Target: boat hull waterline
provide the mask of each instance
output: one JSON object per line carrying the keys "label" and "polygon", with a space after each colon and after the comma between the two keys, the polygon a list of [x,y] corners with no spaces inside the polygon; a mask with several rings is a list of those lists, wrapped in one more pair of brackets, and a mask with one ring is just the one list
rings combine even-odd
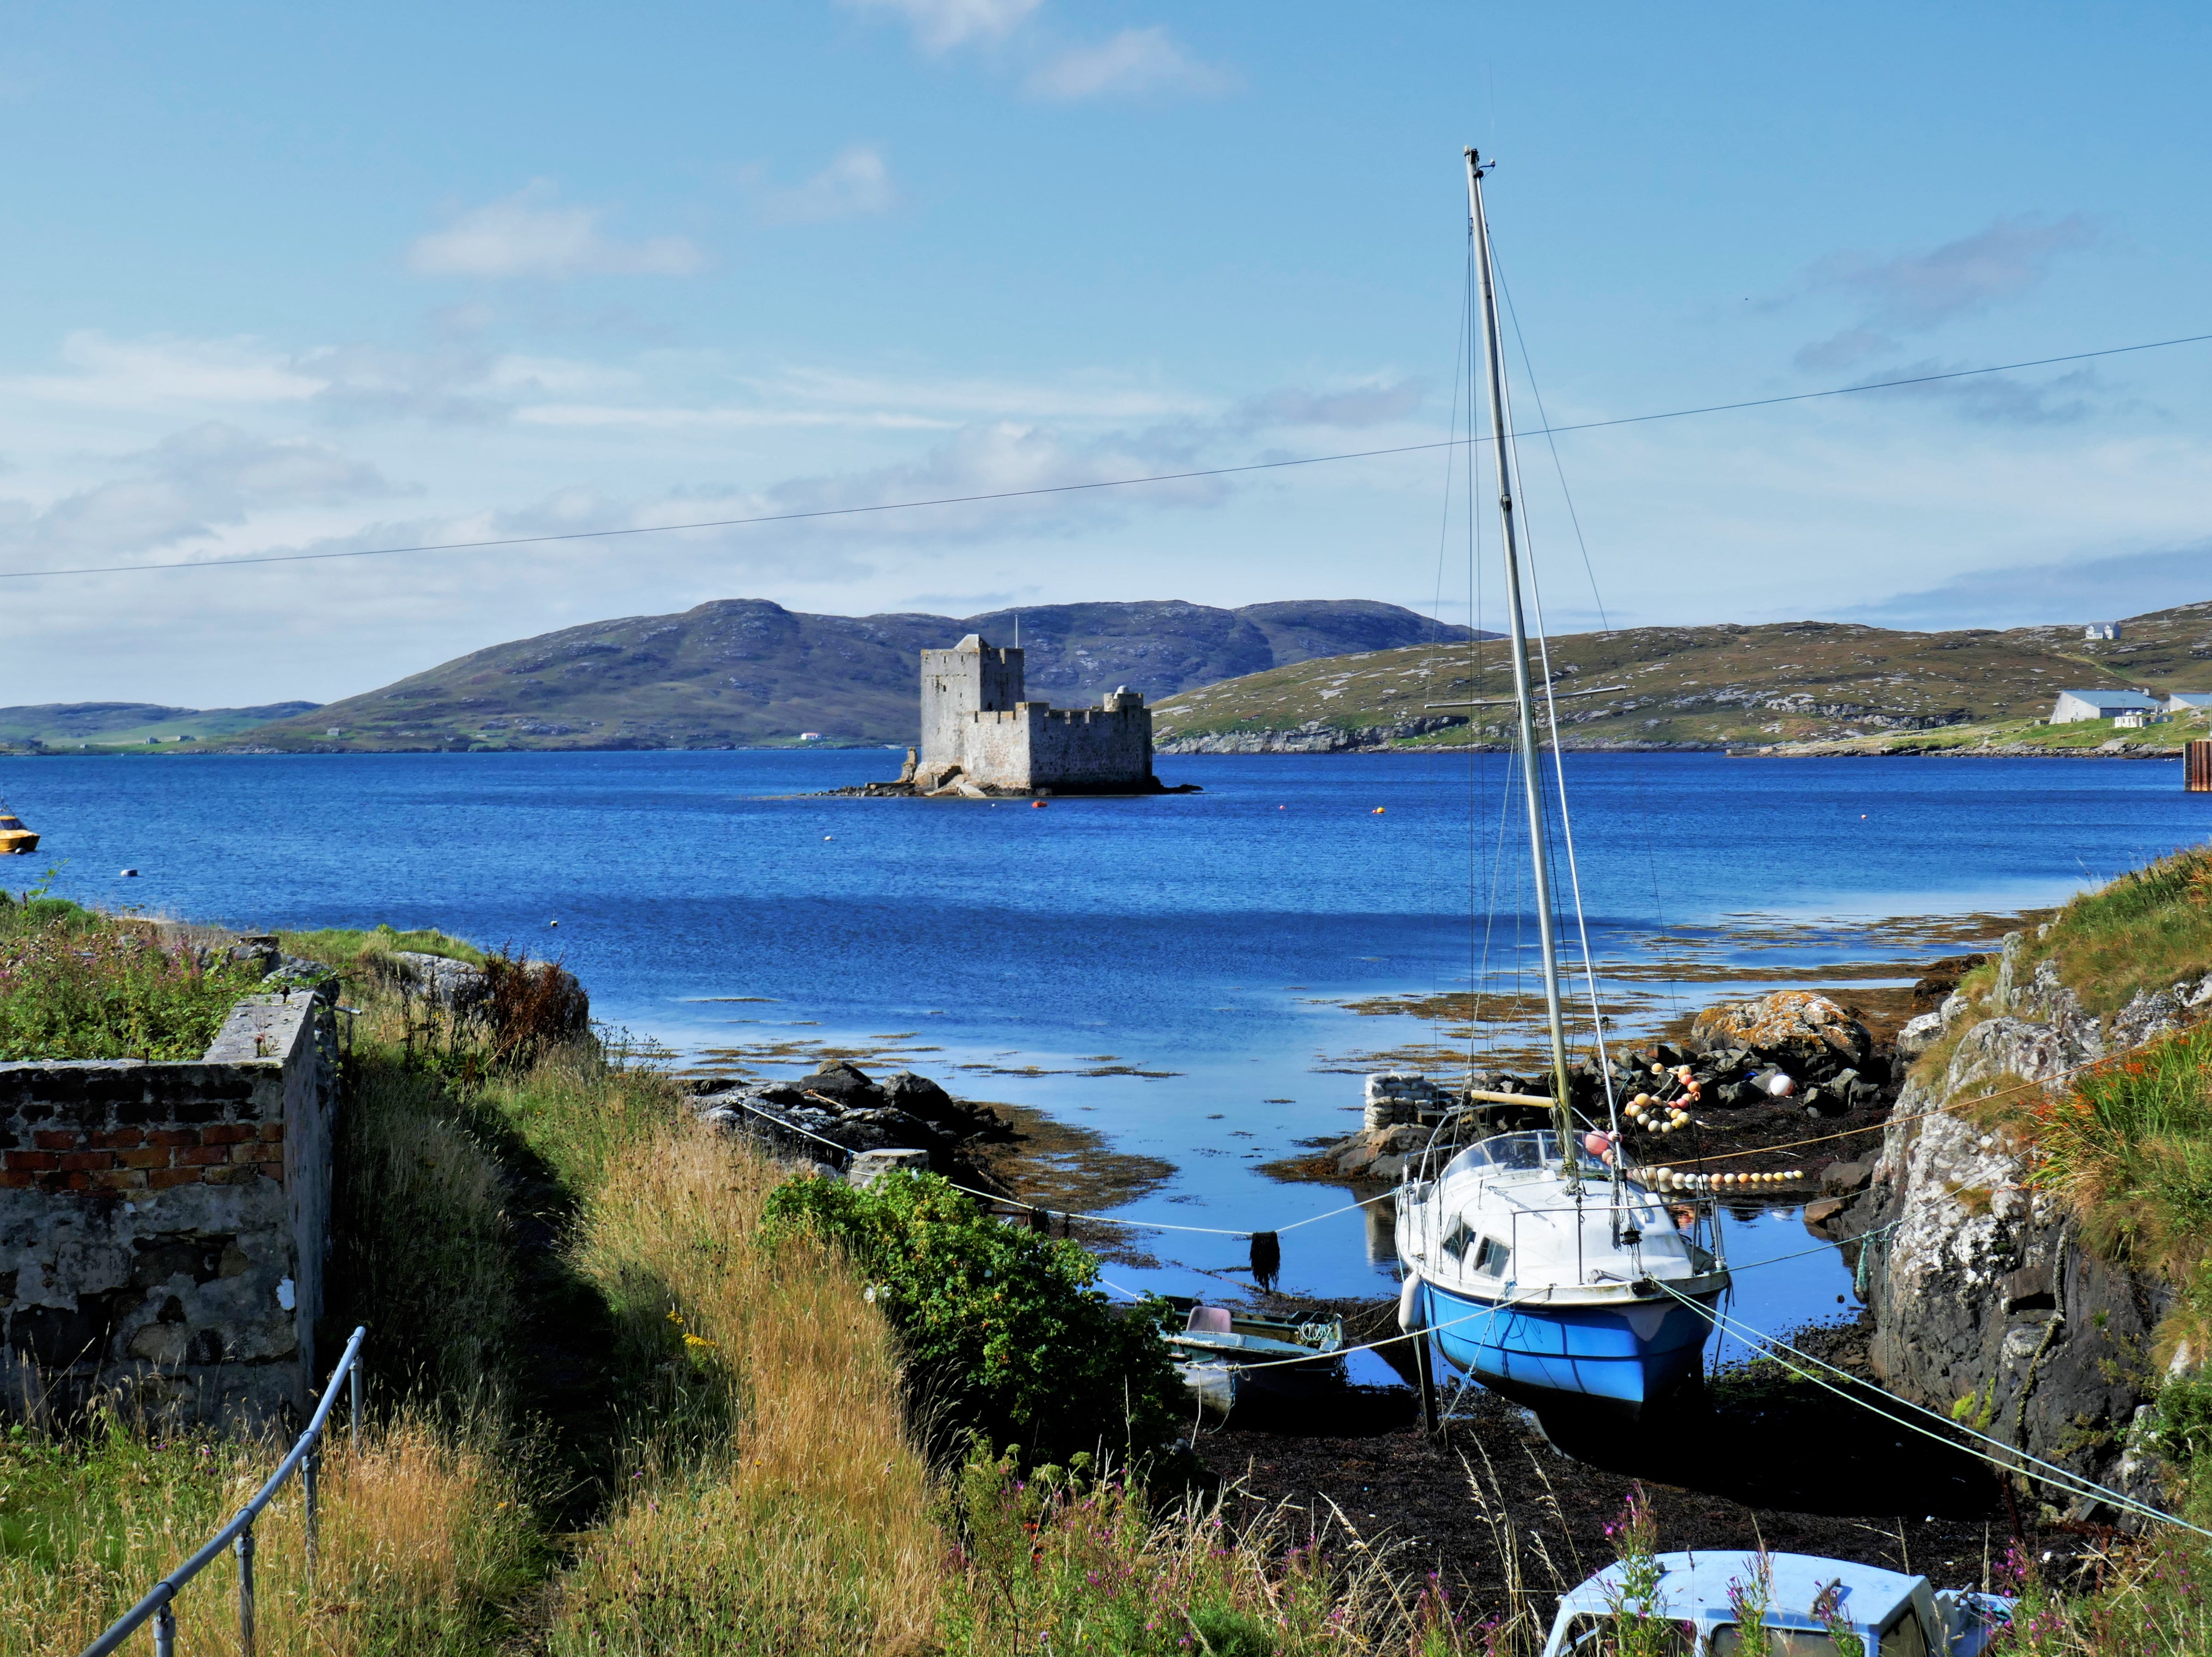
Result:
{"label": "boat hull waterline", "polygon": [[1620,1306],[1536,1307],[1507,1298],[1493,1301],[1447,1288],[1423,1278],[1411,1309],[1448,1363],[1493,1390],[1530,1405],[1585,1402],[1632,1414],[1679,1390],[1699,1372],[1705,1344],[1713,1326],[1709,1311],[1723,1290],[1718,1287],[1685,1300],[1642,1301]]}

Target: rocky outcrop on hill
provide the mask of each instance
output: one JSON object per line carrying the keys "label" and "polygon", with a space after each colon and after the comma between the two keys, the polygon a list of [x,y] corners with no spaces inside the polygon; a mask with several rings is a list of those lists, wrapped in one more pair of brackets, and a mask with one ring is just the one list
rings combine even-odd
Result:
{"label": "rocky outcrop on hill", "polygon": [[[1542,665],[1555,688],[1571,691],[1553,706],[1564,747],[1595,750],[1733,749],[1797,753],[1808,744],[1869,742],[1884,752],[1969,751],[1958,732],[1981,724],[2008,722],[2014,735],[2051,711],[2055,689],[2068,683],[2187,690],[2212,688],[2203,663],[2212,656],[2212,605],[2197,605],[2129,619],[2124,640],[2084,641],[2077,628],[1921,633],[1809,621],[1749,627],[1639,628],[1551,637]],[[1332,657],[1261,671],[1179,694],[1157,705],[1158,751],[1322,752],[1382,746],[1424,714],[1465,707],[1475,728],[1431,740],[1495,748],[1514,735],[1509,650],[1409,646]]]}
{"label": "rocky outcrop on hill", "polygon": [[967,1148],[1009,1138],[1009,1126],[991,1108],[957,1100],[933,1081],[904,1070],[878,1082],[851,1063],[837,1059],[795,1081],[697,1082],[691,1103],[702,1120],[720,1132],[765,1143],[779,1155],[843,1172],[854,1158],[899,1149],[925,1152],[929,1169],[971,1185],[983,1177],[964,1153]]}
{"label": "rocky outcrop on hill", "polygon": [[[1978,1125],[1968,1111],[1948,1109],[2006,1083],[2058,1082],[2083,1065],[2170,1032],[2190,1010],[2212,1005],[2212,977],[2138,995],[2106,1019],[2087,1012],[2051,958],[2024,970],[2025,934],[2008,936],[1993,988],[1979,1004],[1960,993],[1906,1026],[1899,1046],[1923,1054],[1966,1026],[1940,1071],[1914,1074],[1900,1095],[1869,1187],[1832,1225],[1859,1243],[1863,1290],[1878,1326],[1871,1356],[1876,1374],[1891,1390],[2143,1502],[2158,1502],[2160,1490],[2141,1428],[2158,1379],[2149,1363],[2154,1329],[2171,1302],[2172,1287],[2160,1277],[2130,1272],[2081,1248],[2063,1205],[2031,1183],[2029,1162],[2003,1136]],[[2046,1491],[2049,1504],[2073,1520],[2116,1517],[2096,1501]]]}
{"label": "rocky outcrop on hill", "polygon": [[1394,742],[1467,724],[1462,716],[1439,716],[1413,719],[1392,725],[1345,728],[1311,719],[1292,729],[1214,733],[1156,742],[1156,754],[1340,753],[1386,749]]}

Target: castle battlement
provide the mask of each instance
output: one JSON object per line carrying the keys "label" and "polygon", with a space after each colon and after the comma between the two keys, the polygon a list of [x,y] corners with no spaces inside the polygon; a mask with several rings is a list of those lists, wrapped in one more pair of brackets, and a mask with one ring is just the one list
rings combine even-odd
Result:
{"label": "castle battlement", "polygon": [[994,646],[973,634],[950,649],[921,652],[920,748],[911,781],[925,791],[963,784],[975,788],[1028,793],[1152,792],[1152,719],[1141,694],[1123,687],[1104,695],[1098,707],[1061,709],[1024,699],[1023,652]]}

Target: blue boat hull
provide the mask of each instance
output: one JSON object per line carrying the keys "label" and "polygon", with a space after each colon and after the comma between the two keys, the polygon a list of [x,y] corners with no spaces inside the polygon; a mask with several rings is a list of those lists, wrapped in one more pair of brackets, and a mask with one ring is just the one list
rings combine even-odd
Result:
{"label": "blue boat hull", "polygon": [[[1492,1388],[1533,1405],[1583,1400],[1633,1414],[1674,1392],[1698,1372],[1703,1348],[1712,1326],[1707,1316],[1680,1302],[1641,1302],[1632,1308],[1541,1308],[1492,1302],[1423,1283],[1417,1313],[1449,1363]],[[1700,1302],[1709,1308],[1717,1293]]]}

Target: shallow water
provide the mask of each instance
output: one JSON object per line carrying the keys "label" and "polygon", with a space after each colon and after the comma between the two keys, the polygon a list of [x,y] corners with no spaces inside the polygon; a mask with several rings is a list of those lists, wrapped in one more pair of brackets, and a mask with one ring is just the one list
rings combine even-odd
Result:
{"label": "shallow water", "polygon": [[[1201,795],[1020,804],[804,798],[810,792],[890,774],[893,754],[836,752],[0,760],[0,792],[46,841],[0,880],[21,887],[52,862],[64,895],[243,926],[422,925],[562,956],[589,986],[599,1016],[686,1053],[745,1046],[766,1073],[808,1067],[780,1043],[881,1048],[968,1096],[1034,1105],[1180,1170],[1123,1217],[1236,1231],[1281,1228],[1346,1204],[1339,1187],[1279,1184],[1257,1166],[1358,1123],[1361,1054],[1437,1039],[1419,1019],[1358,1016],[1343,1004],[1375,994],[1534,986],[1504,763],[1496,756],[1212,756],[1163,759],[1165,779],[1203,784]],[[1692,756],[1569,756],[1577,855],[1604,994],[1635,995],[1617,1034],[1711,998],[1712,980],[1927,953],[1993,929],[1970,918],[2043,905],[2212,830],[2212,797],[2184,794],[2175,765],[2054,761],[1740,761]],[[1730,1255],[1741,1266],[1811,1248],[1802,1258],[1740,1272],[1736,1315],[1767,1329],[1832,1309],[1849,1285],[1834,1251],[1818,1249],[1790,1210],[1731,1220]],[[1282,1287],[1321,1296],[1387,1292],[1389,1267],[1354,1211],[1284,1234]],[[1158,1233],[1155,1268],[1109,1268],[1128,1286],[1212,1293],[1246,1280],[1241,1239]]]}

